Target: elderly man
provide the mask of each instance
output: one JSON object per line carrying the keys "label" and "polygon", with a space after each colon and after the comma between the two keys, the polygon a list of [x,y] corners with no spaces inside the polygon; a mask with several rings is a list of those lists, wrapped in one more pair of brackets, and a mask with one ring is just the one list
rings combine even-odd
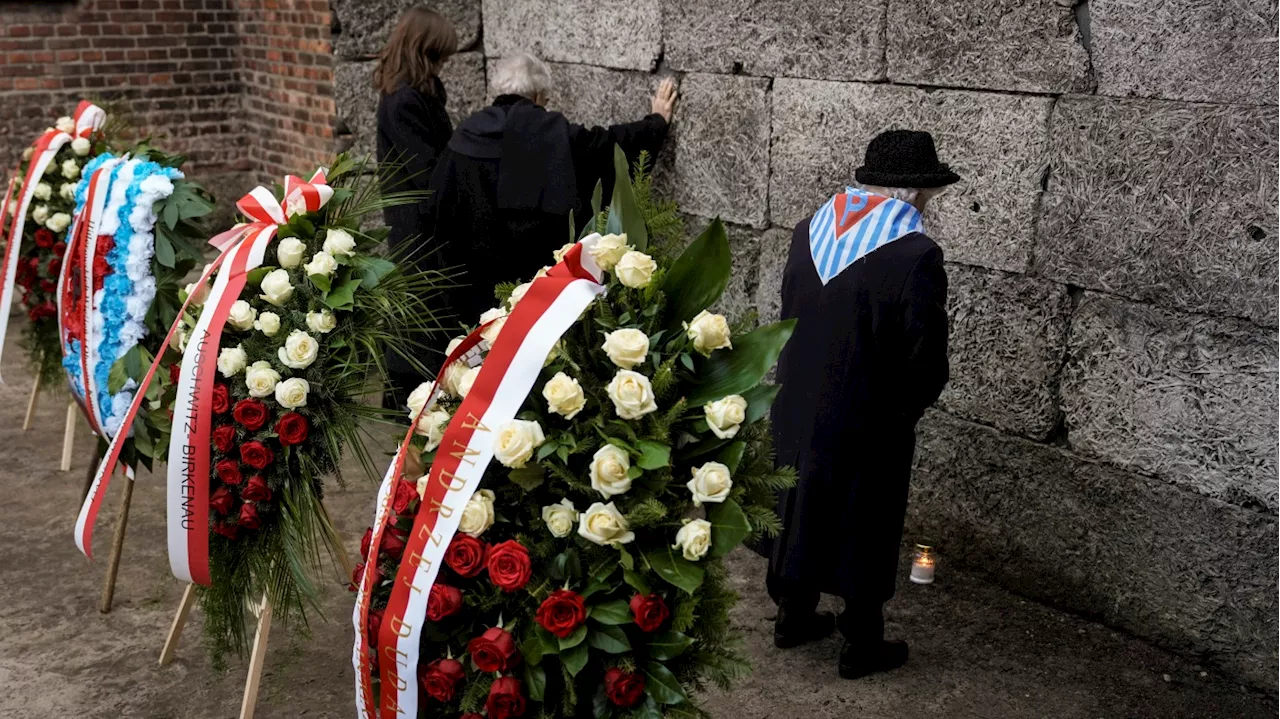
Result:
{"label": "elderly man", "polygon": [[[884,641],[883,604],[893,596],[917,422],[939,395],[948,378],[946,294],[947,284],[942,251],[924,232],[921,212],[937,190],[960,179],[937,158],[932,137],[926,132],[890,131],[873,138],[855,176],[861,187],[843,189],[794,229],[782,285],[782,317],[798,319],[794,335],[781,354],[777,376],[782,388],[771,413],[777,463],[798,468],[799,485],[779,498],[779,513],[786,529],[761,549],[770,558],[768,584],[779,609],[775,624],[775,644],[783,649],[827,636],[837,624],[845,640],[839,659],[840,676],[851,679],[899,667],[907,661],[907,643]],[[843,596],[846,607],[838,619],[816,612],[820,592]]]}
{"label": "elderly man", "polygon": [[465,287],[451,292],[448,300],[458,321],[473,324],[481,313],[495,304],[493,288],[496,283],[529,279],[570,236],[569,216],[572,211],[580,228],[589,220],[591,195],[597,182],[603,180],[606,202],[612,191],[614,145],[620,145],[631,161],[644,149],[655,156],[665,140],[676,96],[675,82],[665,79],[651,102],[652,113],[639,121],[602,128],[573,124],[560,113],[543,109],[551,94],[552,80],[548,66],[528,54],[518,54],[498,61],[491,82],[495,103],[463,121],[452,136],[431,180],[432,197],[428,200],[435,214],[434,232],[443,265],[466,267]]}

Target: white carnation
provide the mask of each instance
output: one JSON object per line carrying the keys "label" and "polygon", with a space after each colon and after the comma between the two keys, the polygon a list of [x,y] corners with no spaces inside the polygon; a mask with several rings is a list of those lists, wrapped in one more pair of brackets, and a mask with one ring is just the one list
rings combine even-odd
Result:
{"label": "white carnation", "polygon": [[59,212],[51,215],[45,223],[47,228],[56,233],[60,233],[66,230],[71,221],[70,214]]}
{"label": "white carnation", "polygon": [[87,138],[77,137],[71,143],[71,150],[78,156],[85,157],[91,152],[91,143]]}
{"label": "white carnation", "polygon": [[74,180],[79,178],[81,172],[80,165],[73,159],[66,159],[61,166],[61,173],[63,177],[69,180]]}
{"label": "white carnation", "polygon": [[52,187],[47,183],[43,182],[39,182],[33,190],[33,196],[37,199],[44,201],[49,200],[52,196]]}

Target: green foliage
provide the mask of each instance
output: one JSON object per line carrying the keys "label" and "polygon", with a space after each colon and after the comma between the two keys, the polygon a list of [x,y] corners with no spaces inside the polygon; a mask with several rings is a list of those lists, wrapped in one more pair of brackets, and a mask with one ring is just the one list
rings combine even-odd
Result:
{"label": "green foliage", "polygon": [[663,290],[668,299],[667,315],[668,327],[679,328],[681,323],[690,320],[701,311],[715,304],[727,287],[731,271],[731,257],[727,236],[722,222],[717,218],[706,229],[672,264],[664,277]]}

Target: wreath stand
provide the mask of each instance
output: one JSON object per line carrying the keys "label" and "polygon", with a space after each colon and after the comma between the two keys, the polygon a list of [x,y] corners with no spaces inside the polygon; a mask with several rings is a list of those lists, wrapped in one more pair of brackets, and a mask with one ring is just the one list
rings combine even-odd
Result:
{"label": "wreath stand", "polygon": [[[257,617],[257,623],[239,715],[239,719],[253,719],[261,682],[272,619],[272,609],[265,595],[252,610]],[[162,667],[170,663],[175,656],[182,633],[196,598],[196,584],[188,584],[185,589],[159,657],[158,665]],[[353,565],[340,539],[334,532],[332,536],[338,559],[348,579],[353,573]],[[333,530],[327,510],[320,504],[326,526]]]}
{"label": "wreath stand", "polygon": [[[77,421],[78,407],[74,400],[67,403],[62,451],[59,469],[64,472],[70,471],[72,462],[72,453]],[[26,408],[22,428],[24,432],[29,430],[33,422],[42,384],[41,379],[38,375],[34,380]]]}
{"label": "wreath stand", "polygon": [[[113,599],[116,580],[121,559],[129,512],[134,485],[134,477],[126,470],[118,513],[112,540],[112,544],[100,600],[100,612],[105,614],[110,612]],[[80,503],[82,505],[92,485],[103,451],[102,443],[99,443],[87,470]]]}

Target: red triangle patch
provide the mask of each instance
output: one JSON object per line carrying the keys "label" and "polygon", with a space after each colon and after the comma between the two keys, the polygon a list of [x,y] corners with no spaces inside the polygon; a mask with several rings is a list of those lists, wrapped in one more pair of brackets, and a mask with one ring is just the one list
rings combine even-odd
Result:
{"label": "red triangle patch", "polygon": [[844,192],[835,197],[834,207],[836,221],[835,236],[840,237],[870,213],[888,198],[876,195],[851,195]]}

